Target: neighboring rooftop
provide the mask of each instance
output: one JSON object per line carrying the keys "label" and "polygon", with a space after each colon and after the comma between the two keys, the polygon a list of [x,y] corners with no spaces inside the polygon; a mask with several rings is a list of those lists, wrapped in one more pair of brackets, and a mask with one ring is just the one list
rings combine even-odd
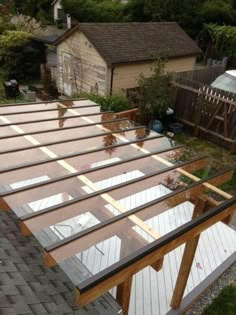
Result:
{"label": "neighboring rooftop", "polygon": [[39,33],[35,35],[34,34],[34,39],[41,42],[48,44],[52,44],[66,32],[66,30],[64,29],[59,29],[55,26],[49,25],[51,26],[48,26]]}
{"label": "neighboring rooftop", "polygon": [[18,222],[15,215],[11,213],[7,214],[0,211],[0,315],[7,315],[25,314],[30,315],[44,315],[48,314],[61,315],[65,314],[70,315],[108,315],[117,314],[120,309],[111,296],[107,294],[86,306],[82,309],[75,304],[75,300],[73,296],[74,286],[64,273],[58,266],[50,269],[45,267],[41,247],[37,240],[33,237],[26,238],[21,234],[18,226]]}
{"label": "neighboring rooftop", "polygon": [[57,39],[55,43],[56,45],[60,43],[77,31],[82,31],[106,61],[110,64],[126,63],[133,62],[155,60],[157,52],[167,52],[170,58],[197,55],[201,53],[200,49],[196,44],[184,31],[176,22],[163,22],[155,23],[80,23]]}

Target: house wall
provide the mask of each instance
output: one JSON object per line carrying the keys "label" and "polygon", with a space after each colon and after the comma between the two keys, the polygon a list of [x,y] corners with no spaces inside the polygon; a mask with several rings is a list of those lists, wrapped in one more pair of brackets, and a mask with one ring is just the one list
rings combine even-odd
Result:
{"label": "house wall", "polygon": [[55,21],[59,18],[58,15],[58,9],[62,9],[62,7],[60,1],[60,0],[56,2],[53,7],[53,13],[54,21]]}
{"label": "house wall", "polygon": [[[108,94],[109,86],[107,79],[110,75],[110,73],[104,60],[97,51],[94,47],[89,41],[85,35],[78,31],[58,45],[58,88],[60,93],[64,94],[71,96],[76,93],[79,93],[83,91],[91,93],[97,93],[101,95]],[[65,64],[63,64],[63,57],[66,53],[69,57],[71,64],[70,78],[66,77],[68,72],[65,67]],[[71,84],[71,91],[70,95],[65,91],[65,83]]]}
{"label": "house wall", "polygon": [[[151,76],[151,71],[152,61],[147,63],[133,64],[129,64],[117,66],[114,70],[112,94],[124,94],[126,89],[137,87],[138,83],[138,78],[141,73],[147,77]],[[171,72],[178,72],[182,71],[193,70],[196,61],[196,57],[186,57],[184,58],[177,58],[169,60],[166,66],[166,71]]]}

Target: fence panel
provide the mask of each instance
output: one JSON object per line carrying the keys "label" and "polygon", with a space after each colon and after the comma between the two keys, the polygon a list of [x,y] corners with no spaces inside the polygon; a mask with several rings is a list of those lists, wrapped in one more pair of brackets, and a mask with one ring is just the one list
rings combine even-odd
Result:
{"label": "fence panel", "polygon": [[[176,90],[176,97],[174,107],[177,118],[191,128],[194,135],[196,136],[200,135],[217,143],[227,148],[231,149],[232,152],[236,153],[236,95],[215,89],[211,87],[202,85],[200,88],[195,88],[191,86],[181,84],[178,82],[173,82]],[[182,78],[180,81],[183,82]]]}

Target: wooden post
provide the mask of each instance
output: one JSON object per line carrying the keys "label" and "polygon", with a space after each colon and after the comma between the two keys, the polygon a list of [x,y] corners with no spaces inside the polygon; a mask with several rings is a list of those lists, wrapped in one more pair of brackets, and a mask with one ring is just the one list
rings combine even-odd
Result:
{"label": "wooden post", "polygon": [[194,136],[198,136],[199,130],[199,126],[201,118],[201,113],[204,101],[205,95],[204,91],[201,91],[201,95],[199,97],[199,103],[197,108],[196,117],[195,115],[194,129],[193,134]]}
{"label": "wooden post", "polygon": [[116,299],[117,301],[121,306],[123,310],[125,315],[128,315],[130,300],[131,291],[132,285],[132,277],[129,278],[125,280],[125,281],[117,286],[117,290]]}
{"label": "wooden post", "polygon": [[[200,233],[199,235],[188,241],[186,244],[182,259],[181,265],[179,271],[176,283],[171,302],[170,306],[174,309],[178,309],[182,301],[187,282],[191,269],[196,250],[200,236]],[[206,201],[202,199],[198,199],[195,205],[195,206],[193,214],[193,218],[194,218],[204,212]]]}

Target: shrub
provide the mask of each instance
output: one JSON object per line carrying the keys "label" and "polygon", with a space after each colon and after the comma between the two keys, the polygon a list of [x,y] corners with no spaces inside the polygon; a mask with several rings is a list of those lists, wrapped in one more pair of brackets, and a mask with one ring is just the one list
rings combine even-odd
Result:
{"label": "shrub", "polygon": [[131,108],[132,107],[129,102],[127,98],[123,96],[101,96],[92,94],[82,93],[83,94],[75,95],[75,97],[85,97],[91,100],[100,105],[101,105],[101,111],[111,111],[118,112],[127,110]]}
{"label": "shrub", "polygon": [[34,42],[32,40],[32,34],[26,32],[20,31],[5,31],[0,37],[0,62],[1,72],[5,80],[6,79],[15,79],[24,81],[34,79],[39,77],[39,71],[40,73],[39,64],[44,63],[45,55],[45,49],[43,44]]}

